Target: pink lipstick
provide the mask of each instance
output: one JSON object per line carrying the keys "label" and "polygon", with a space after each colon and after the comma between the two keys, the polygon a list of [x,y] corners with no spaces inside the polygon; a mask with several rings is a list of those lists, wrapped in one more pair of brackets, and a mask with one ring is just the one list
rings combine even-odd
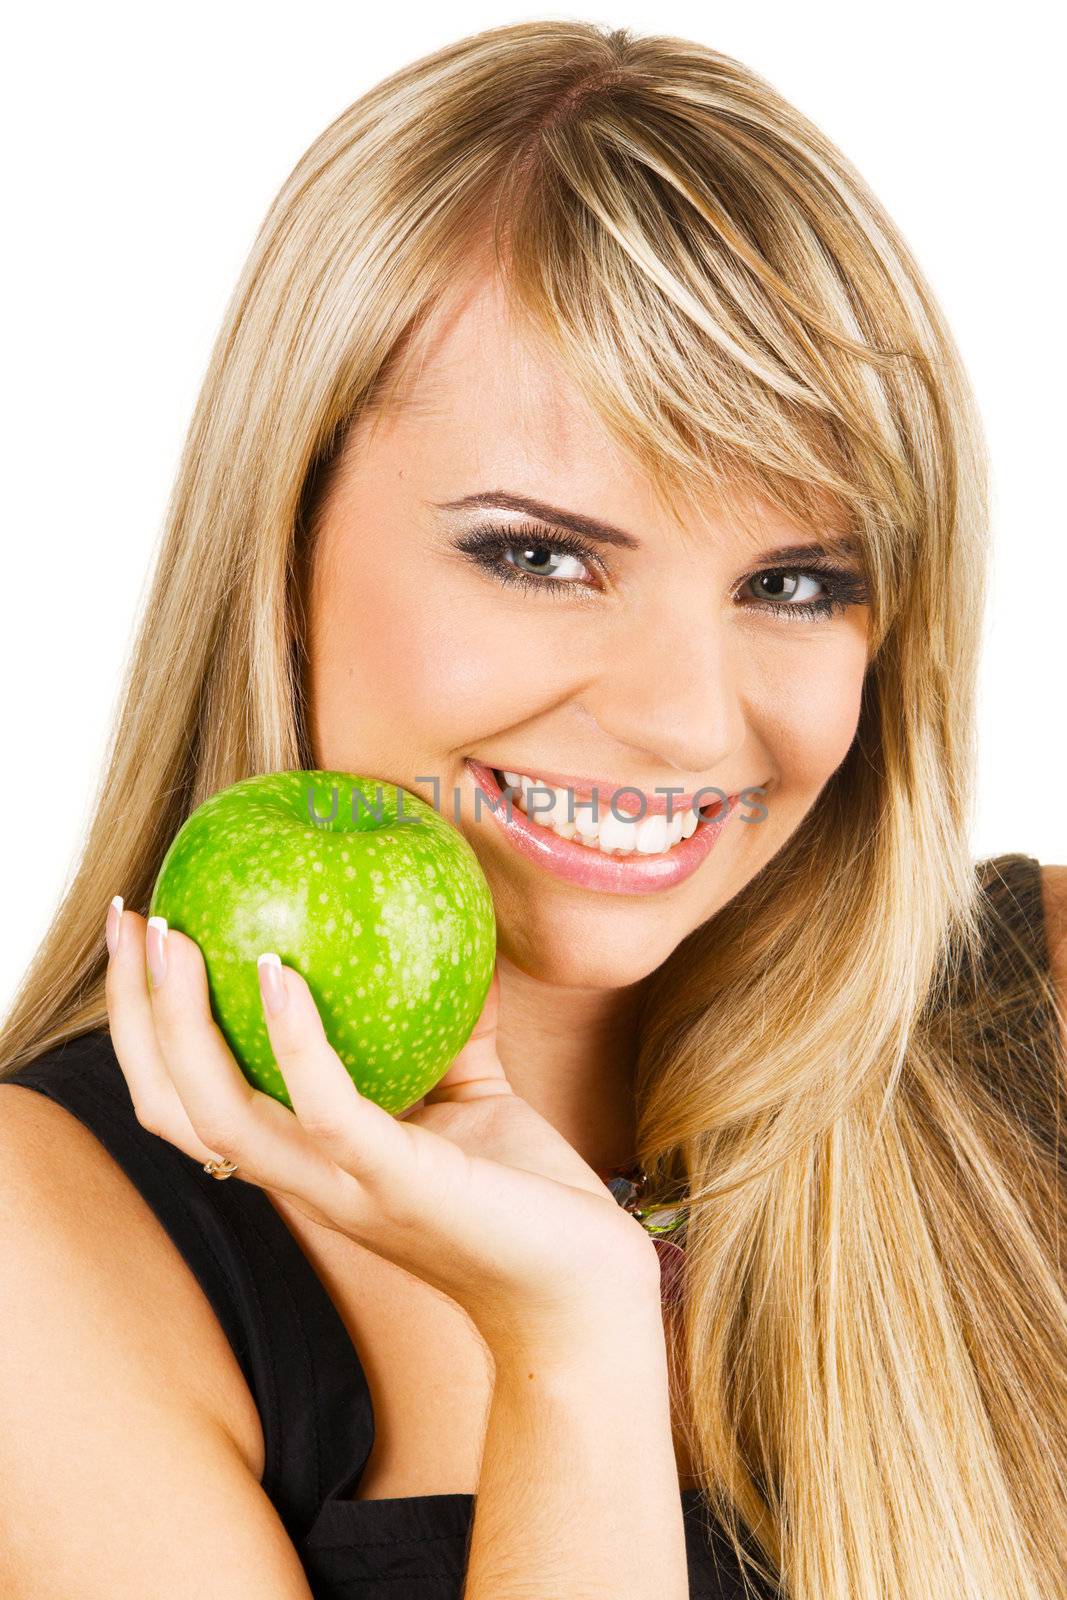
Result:
{"label": "pink lipstick", "polygon": [[692,836],[681,840],[664,853],[649,855],[633,852],[613,854],[563,838],[559,833],[527,816],[512,798],[510,808],[491,767],[467,757],[465,762],[476,784],[492,804],[484,808],[510,844],[523,855],[560,878],[586,888],[608,893],[639,894],[675,887],[693,874],[711,851],[722,832],[738,796],[732,794],[711,819],[701,818]]}

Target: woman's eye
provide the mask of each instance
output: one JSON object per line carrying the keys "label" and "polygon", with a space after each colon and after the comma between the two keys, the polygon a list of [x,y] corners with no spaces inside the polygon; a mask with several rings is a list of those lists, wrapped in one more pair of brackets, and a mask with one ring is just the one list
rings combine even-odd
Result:
{"label": "woman's eye", "polygon": [[584,567],[580,559],[574,554],[559,550],[547,543],[525,543],[505,546],[506,555],[520,571],[532,576],[545,578],[555,581],[566,581],[581,577]]}
{"label": "woman's eye", "polygon": [[[758,574],[747,582],[762,586],[764,593],[758,593],[756,597],[761,599],[784,600],[806,602],[813,597],[813,590],[817,591],[821,586],[812,573],[798,571],[793,573],[783,573],[775,572]],[[805,584],[813,587],[807,592],[803,591]]]}
{"label": "woman's eye", "polygon": [[528,530],[515,526],[487,528],[473,532],[456,541],[455,548],[475,565],[499,578],[503,583],[565,592],[596,587],[592,574],[601,568],[597,556],[574,538],[547,534],[535,528]]}
{"label": "woman's eye", "polygon": [[[750,598],[755,609],[780,616],[787,621],[810,621],[845,612],[850,606],[870,604],[870,595],[866,583],[859,573],[828,565],[803,569],[773,568],[754,574],[743,582],[742,589],[757,585],[761,592]],[[824,593],[812,593],[808,585]]]}

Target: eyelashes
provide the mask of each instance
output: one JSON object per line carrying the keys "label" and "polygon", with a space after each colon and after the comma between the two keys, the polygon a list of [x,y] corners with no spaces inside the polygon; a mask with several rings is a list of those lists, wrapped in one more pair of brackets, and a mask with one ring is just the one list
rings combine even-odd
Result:
{"label": "eyelashes", "polygon": [[546,552],[576,559],[602,573],[606,571],[598,554],[572,536],[545,532],[535,526],[516,524],[509,527],[493,525],[477,530],[457,541],[455,548],[472,559],[476,565],[498,577],[505,583],[518,583],[525,587],[562,589],[587,588],[586,584],[526,572],[503,559],[506,552],[518,549],[525,554]]}
{"label": "eyelashes", "polygon": [[[552,557],[571,558],[605,576],[606,568],[598,553],[573,536],[547,531],[534,525],[515,524],[510,526],[488,525],[456,540],[454,548],[480,569],[488,572],[505,585],[516,585],[527,590],[551,590],[572,594],[577,590],[588,591],[592,587],[586,580],[572,577],[545,576],[524,570],[506,558],[509,552],[520,552],[524,559]],[[826,592],[821,596],[803,601],[763,599],[749,595],[747,608],[780,615],[787,621],[816,621],[844,613],[850,606],[869,604],[870,596],[866,582],[857,571],[815,559],[806,565],[781,566],[756,569],[742,580],[738,593],[756,581],[777,583],[784,579],[803,578],[816,579]]]}

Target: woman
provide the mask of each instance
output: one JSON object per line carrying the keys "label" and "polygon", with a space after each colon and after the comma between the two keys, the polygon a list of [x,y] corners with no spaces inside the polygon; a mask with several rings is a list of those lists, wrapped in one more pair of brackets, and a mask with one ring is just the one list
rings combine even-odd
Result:
{"label": "woman", "polygon": [[[5,1023],[2,1142],[8,1320],[2,1518],[16,1593],[360,1595],[711,1594],[782,1591],[797,1600],[1052,1600],[1067,1579],[1067,1310],[1055,1243],[1062,1223],[1067,871],[1018,853],[975,865],[968,853],[976,679],[988,536],[981,425],[950,334],[900,235],[857,174],[819,132],[751,71],[704,46],[567,21],[490,29],[416,62],[361,97],[314,142],[271,207],[225,321],[193,420],[102,790],[80,868]],[[270,1038],[297,1113],[249,1090],[211,1020],[197,945],[141,914],[170,838],[203,799],[249,773],[317,766],[370,774],[452,807],[491,884],[498,924],[498,967],[478,1026],[440,1084],[402,1118],[361,1098],[329,1047],[304,980],[266,951],[260,965]],[[654,1205],[685,1218],[682,1274],[662,1297]],[[473,803],[512,786],[513,815]]]}

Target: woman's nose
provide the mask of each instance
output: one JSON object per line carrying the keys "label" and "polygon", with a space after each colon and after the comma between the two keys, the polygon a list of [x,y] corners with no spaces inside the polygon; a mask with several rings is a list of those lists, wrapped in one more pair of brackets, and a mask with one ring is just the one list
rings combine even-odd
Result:
{"label": "woman's nose", "polygon": [[619,641],[614,663],[580,696],[583,705],[604,732],[621,745],[645,752],[648,764],[695,776],[712,772],[744,744],[746,732],[743,661],[736,660],[736,642],[708,604],[697,619],[688,607],[683,617],[676,609],[672,616],[645,614],[639,627],[631,626]]}

